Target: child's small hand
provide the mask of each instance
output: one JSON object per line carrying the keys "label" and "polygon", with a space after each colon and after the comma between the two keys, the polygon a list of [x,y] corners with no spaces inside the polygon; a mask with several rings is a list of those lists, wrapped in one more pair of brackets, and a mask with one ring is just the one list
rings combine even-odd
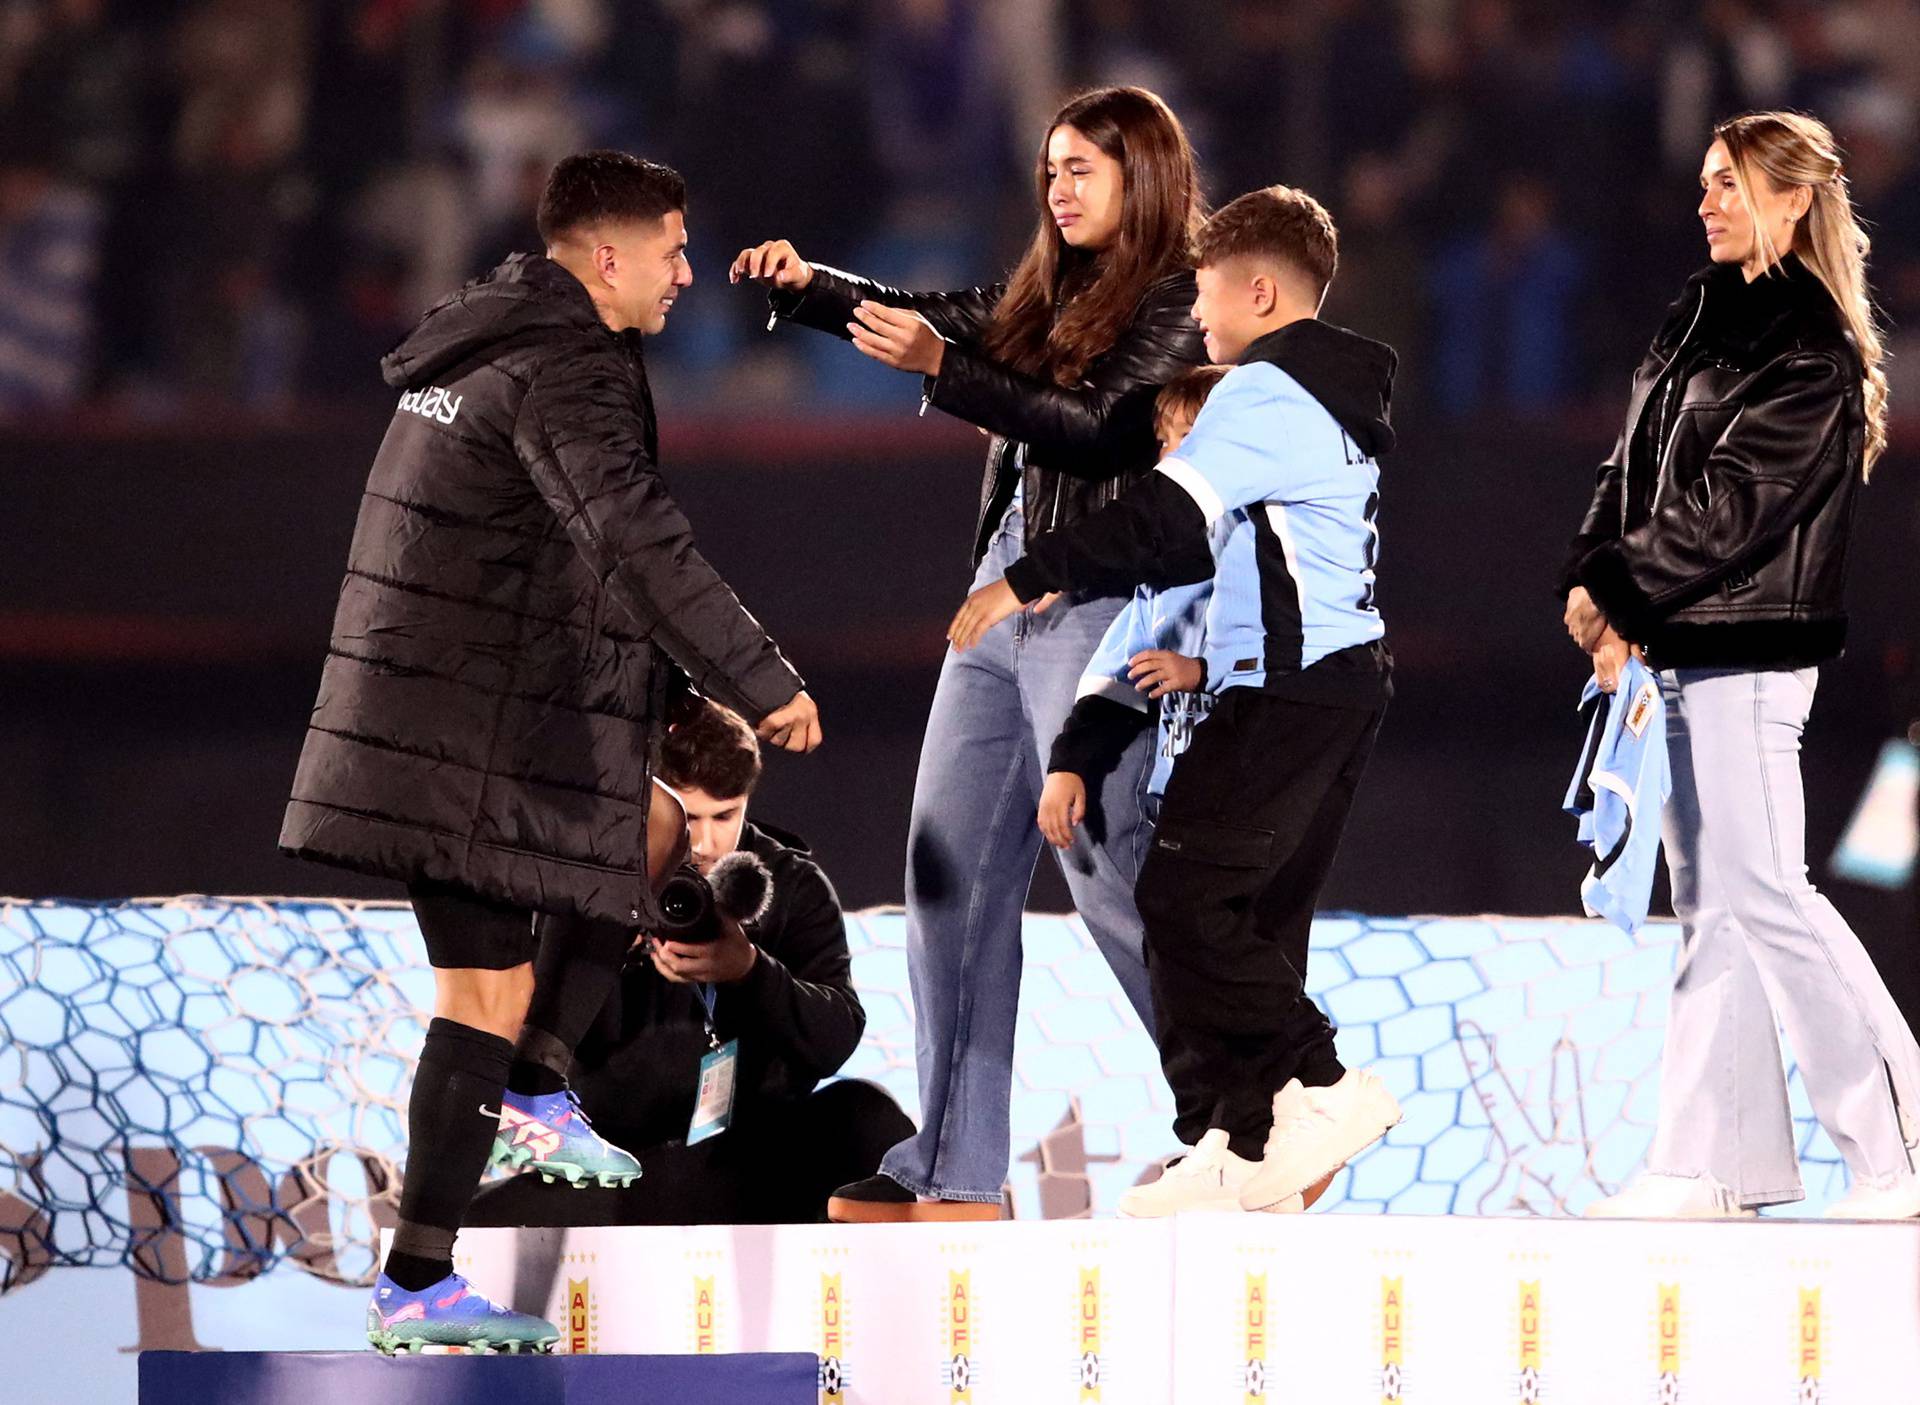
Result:
{"label": "child's small hand", "polygon": [[1039,805],[1038,823],[1044,839],[1062,850],[1071,848],[1074,841],[1074,830],[1085,818],[1087,792],[1085,783],[1078,774],[1058,770],[1047,775]]}
{"label": "child's small hand", "polygon": [[1145,692],[1150,698],[1157,699],[1173,692],[1186,692],[1199,690],[1204,682],[1204,667],[1201,660],[1169,650],[1157,649],[1139,652],[1130,660],[1129,675],[1137,690]]}

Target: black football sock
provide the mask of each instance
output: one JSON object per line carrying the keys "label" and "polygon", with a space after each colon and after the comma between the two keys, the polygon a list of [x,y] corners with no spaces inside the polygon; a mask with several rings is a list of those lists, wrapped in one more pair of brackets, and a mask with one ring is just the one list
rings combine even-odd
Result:
{"label": "black football sock", "polygon": [[539,949],[534,965],[534,991],[524,1026],[516,1043],[506,1085],[517,1094],[536,1097],[565,1089],[573,1054],[616,989],[623,960],[635,937],[619,924],[548,915],[539,919]]}
{"label": "black football sock", "polygon": [[385,1268],[390,1278],[411,1292],[425,1287],[452,1271],[451,1244],[484,1171],[499,1120],[499,1103],[514,1047],[505,1039],[442,1017],[429,1023],[409,1101],[407,1160],[401,1195],[400,1221]]}

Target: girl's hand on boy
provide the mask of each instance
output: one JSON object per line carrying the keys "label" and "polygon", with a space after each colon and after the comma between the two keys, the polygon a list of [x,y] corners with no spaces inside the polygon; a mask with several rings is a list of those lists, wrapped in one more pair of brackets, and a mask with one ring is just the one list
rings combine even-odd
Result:
{"label": "girl's hand on boy", "polygon": [[1137,690],[1146,692],[1149,698],[1158,699],[1169,693],[1198,691],[1204,683],[1204,666],[1201,660],[1169,650],[1156,649],[1139,652],[1130,660],[1129,676]]}
{"label": "girl's hand on boy", "polygon": [[1044,596],[1025,607],[1004,578],[975,590],[957,613],[947,630],[947,636],[955,652],[963,652],[977,645],[991,628],[1025,608],[1039,614],[1045,612],[1059,597],[1057,591]]}
{"label": "girl's hand on boy", "polygon": [[1073,847],[1074,829],[1084,820],[1087,796],[1085,783],[1078,774],[1056,770],[1047,776],[1038,810],[1038,824],[1044,838],[1056,847],[1064,850]]}

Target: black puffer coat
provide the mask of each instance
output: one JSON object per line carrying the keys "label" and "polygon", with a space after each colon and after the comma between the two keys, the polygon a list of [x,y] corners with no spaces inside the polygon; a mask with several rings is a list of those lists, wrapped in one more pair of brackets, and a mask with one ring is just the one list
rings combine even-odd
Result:
{"label": "black puffer coat", "polygon": [[1829,291],[1796,255],[1791,254],[1749,284],[1735,266],[1714,266],[1694,276],[1636,373],[1626,424],[1614,453],[1601,468],[1586,519],[1572,549],[1562,589],[1583,584],[1613,626],[1660,667],[1795,668],[1840,654],[1847,633],[1843,596],[1852,515],[1861,482],[1864,429],[1863,373],[1856,346]]}
{"label": "black puffer coat", "polygon": [[792,699],[802,682],[694,546],[689,527],[656,469],[655,422],[637,335],[609,332],[577,279],[542,256],[517,256],[437,306],[382,363],[387,384],[406,389],[373,466],[362,502],[327,659],[279,844],[289,854],[404,880],[426,877],[530,909],[625,921],[654,917],[644,862],[651,756],[671,660],[705,693],[756,722]]}
{"label": "black puffer coat", "polygon": [[[1150,471],[1158,456],[1152,412],[1158,389],[1184,370],[1206,361],[1202,334],[1191,316],[1197,285],[1190,269],[1167,275],[1150,285],[1130,325],[1111,348],[1091,362],[1080,385],[1069,388],[1012,370],[987,357],[978,344],[1006,285],[933,293],[909,292],[816,264],[813,278],[803,293],[776,291],[771,298],[774,315],[846,338],[855,306],[864,299],[920,313],[949,343],[939,375],[925,379],[925,402],[991,433],[971,559],[978,564],[1019,482],[1024,489],[1026,544],[1048,531],[1070,524],[1109,504]],[[1017,468],[1024,447],[1024,480]]]}

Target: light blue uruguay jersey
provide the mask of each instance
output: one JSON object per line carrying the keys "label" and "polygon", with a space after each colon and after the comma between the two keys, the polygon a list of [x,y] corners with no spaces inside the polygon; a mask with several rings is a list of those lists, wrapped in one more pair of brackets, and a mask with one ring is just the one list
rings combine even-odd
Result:
{"label": "light blue uruguay jersey", "polygon": [[1594,861],[1580,888],[1586,914],[1606,919],[1630,935],[1646,921],[1660,848],[1661,812],[1672,788],[1665,732],[1665,707],[1657,678],[1640,660],[1631,658],[1615,692],[1608,696],[1590,677],[1581,696],[1580,711],[1588,723],[1581,755],[1562,807],[1579,820],[1578,840],[1593,849]]}
{"label": "light blue uruguay jersey", "polygon": [[1234,368],[1216,385],[1179,450],[1157,466],[1199,505],[1210,527],[1229,526],[1215,549],[1215,583],[1205,624],[1210,688],[1263,687],[1271,676],[1299,673],[1334,652],[1383,639],[1384,623],[1374,601],[1379,469],[1330,412],[1291,375],[1270,362],[1256,361]]}
{"label": "light blue uruguay jersey", "polygon": [[[1145,713],[1154,706],[1129,677],[1130,661],[1143,650],[1162,649],[1206,659],[1206,621],[1214,583],[1210,581],[1161,589],[1141,586],[1109,626],[1078,685],[1076,700],[1095,695]],[[1170,693],[1159,700],[1154,765],[1148,781],[1148,794],[1162,797],[1174,764],[1190,743],[1193,730],[1212,708],[1211,691]],[[1216,553],[1224,542],[1229,526],[1223,522],[1210,531]]]}

